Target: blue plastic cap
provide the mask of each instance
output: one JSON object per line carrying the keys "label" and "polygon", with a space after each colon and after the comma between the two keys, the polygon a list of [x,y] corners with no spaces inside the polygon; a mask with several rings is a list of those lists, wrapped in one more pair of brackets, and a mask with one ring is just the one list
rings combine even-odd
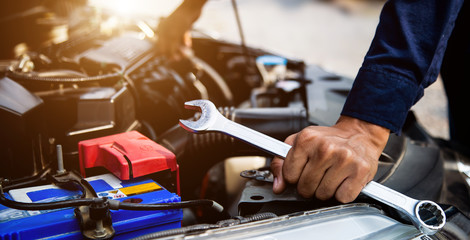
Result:
{"label": "blue plastic cap", "polygon": [[271,55],[264,55],[256,58],[256,62],[259,63],[261,63],[265,65],[286,65],[287,63],[287,59],[279,56]]}

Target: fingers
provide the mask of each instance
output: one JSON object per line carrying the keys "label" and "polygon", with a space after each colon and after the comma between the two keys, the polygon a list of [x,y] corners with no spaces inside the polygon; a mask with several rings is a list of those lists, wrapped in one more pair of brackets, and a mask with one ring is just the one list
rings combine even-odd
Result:
{"label": "fingers", "polygon": [[329,151],[333,151],[328,154],[329,159],[322,159],[321,161],[317,161],[317,163],[323,161],[328,162],[329,167],[324,173],[321,179],[315,192],[315,197],[321,200],[326,200],[331,198],[335,195],[336,191],[343,182],[347,178],[352,174],[354,170],[353,157],[353,153],[349,149],[345,148],[337,147],[333,146]]}
{"label": "fingers", "polygon": [[[272,168],[274,174],[277,179],[273,186],[273,191],[277,193],[282,192],[287,184],[297,184],[297,190],[300,195],[307,198],[315,197],[321,200],[326,200],[334,197],[339,201],[345,203],[353,201],[359,194],[364,186],[371,181],[377,170],[378,158],[386,143],[388,132],[384,131],[383,135],[377,136],[361,129],[351,127],[343,122],[341,130],[337,127],[308,127],[286,139],[286,143],[293,145],[285,160],[274,159]],[[278,181],[282,176],[285,181]]]}
{"label": "fingers", "polygon": [[306,198],[312,198],[315,193],[323,177],[323,174],[314,167],[314,164],[307,164],[305,167],[303,172],[302,172],[297,185],[297,192],[302,196]]}
{"label": "fingers", "polygon": [[[362,189],[373,177],[376,171],[365,159],[362,159],[349,149],[345,148],[337,147],[334,152],[328,153],[317,153],[312,155],[318,157],[316,160],[309,160],[305,166],[298,182],[297,189],[300,195],[307,198],[314,197],[321,200],[326,200],[335,197],[339,202],[346,203],[353,201],[358,196]],[[328,156],[328,158],[320,158],[323,156]]]}
{"label": "fingers", "polygon": [[338,188],[346,178],[352,174],[352,167],[346,165],[351,162],[352,153],[347,149],[341,149],[332,142],[318,142],[319,147],[313,149],[309,160],[305,166],[298,182],[297,189],[300,195],[309,198],[313,196],[321,200],[326,200],[334,196]]}
{"label": "fingers", "polygon": [[181,42],[181,40],[173,39],[167,39],[163,38],[159,40],[158,45],[159,53],[163,55],[169,59],[169,60],[180,61],[182,57],[182,53],[181,48],[184,47]]}
{"label": "fingers", "polygon": [[[283,192],[285,189],[287,185],[285,181],[285,177],[283,175],[283,170],[284,160],[280,158],[276,157],[272,160],[271,165],[271,173],[272,171],[274,177],[273,186],[273,191],[275,194],[279,194]],[[285,143],[292,145],[295,138],[295,134],[292,135],[286,138]]]}
{"label": "fingers", "polygon": [[354,201],[368,182],[369,181],[358,181],[358,179],[347,178],[344,181],[339,187],[336,192],[335,197],[338,201],[344,203],[348,203]]}
{"label": "fingers", "polygon": [[183,36],[183,45],[184,47],[188,47],[191,48],[192,46],[192,36],[190,31],[189,30],[185,32]]}
{"label": "fingers", "polygon": [[324,175],[318,187],[315,192],[315,197],[321,200],[326,200],[334,197],[339,201],[343,203],[347,203],[355,200],[360,193],[362,189],[373,177],[376,171],[373,167],[367,164],[367,161],[352,159],[342,156],[345,158],[338,158],[334,166],[330,167]]}
{"label": "fingers", "polygon": [[289,183],[294,184],[298,182],[304,168],[307,163],[309,156],[308,148],[304,145],[312,140],[313,136],[307,131],[303,130],[297,134],[292,135],[287,138],[285,142],[293,146],[287,155],[283,167],[283,175],[285,180]]}
{"label": "fingers", "polygon": [[283,159],[278,158],[274,158],[271,163],[271,173],[272,171],[274,177],[273,186],[273,191],[275,194],[279,194],[283,192],[285,190],[286,186],[282,172],[282,168],[284,161]]}
{"label": "fingers", "polygon": [[186,21],[181,21],[181,19],[173,17],[172,19],[162,19],[159,24],[157,31],[158,38],[157,45],[159,53],[166,57],[170,60],[178,61],[183,58],[184,54],[182,49],[189,48],[192,46],[192,40],[190,30],[191,24],[187,24]]}

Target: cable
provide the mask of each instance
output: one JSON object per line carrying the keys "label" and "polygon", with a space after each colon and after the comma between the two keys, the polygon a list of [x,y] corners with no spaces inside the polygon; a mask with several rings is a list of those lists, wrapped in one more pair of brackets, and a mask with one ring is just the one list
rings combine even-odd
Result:
{"label": "cable", "polygon": [[206,206],[211,207],[218,212],[222,212],[224,208],[219,204],[213,200],[205,199],[199,199],[197,200],[191,200],[179,202],[166,203],[148,204],[141,204],[121,202],[116,200],[109,200],[109,205],[111,209],[116,210],[120,209],[125,210],[135,210],[139,211],[146,210],[165,210],[196,207],[202,206]]}
{"label": "cable", "polygon": [[23,178],[19,179],[9,180],[4,180],[7,185],[6,186],[2,186],[4,191],[8,191],[12,189],[18,188],[22,188],[35,185],[36,184],[40,182],[45,178],[47,174],[49,174],[52,170],[49,165],[48,163],[48,165],[37,174],[36,175]]}
{"label": "cable", "polygon": [[159,210],[165,210],[206,206],[211,207],[218,212],[222,212],[224,208],[218,203],[212,200],[205,199],[191,200],[180,202],[149,204],[141,204],[121,202],[117,200],[113,200],[105,198],[84,198],[78,199],[44,203],[27,203],[10,200],[4,196],[2,188],[0,184],[0,204],[11,208],[23,210],[46,210],[62,208],[83,206],[87,205],[108,203],[110,208],[114,210],[134,210],[138,211]]}
{"label": "cable", "polygon": [[2,192],[0,195],[0,204],[10,208],[22,210],[46,210],[64,208],[71,207],[75,207],[101,203],[105,202],[105,199],[99,198],[89,198],[69,200],[53,202],[45,203],[28,203],[13,201],[6,198],[5,197],[2,190]]}
{"label": "cable", "polygon": [[122,78],[122,73],[118,72],[114,73],[101,75],[97,76],[81,77],[64,77],[60,78],[48,77],[43,77],[27,75],[22,73],[19,73],[11,69],[9,69],[6,74],[6,76],[11,78],[15,80],[21,80],[45,82],[54,83],[76,83],[91,82],[109,80],[118,80]]}

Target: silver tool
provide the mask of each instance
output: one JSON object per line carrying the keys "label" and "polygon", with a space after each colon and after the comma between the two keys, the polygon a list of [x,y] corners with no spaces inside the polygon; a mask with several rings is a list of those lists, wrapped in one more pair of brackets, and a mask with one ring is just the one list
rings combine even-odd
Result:
{"label": "silver tool", "polygon": [[[234,122],[227,119],[220,113],[213,103],[207,100],[194,100],[185,103],[185,108],[200,111],[201,115],[197,121],[180,120],[180,126],[189,131],[194,133],[211,132],[220,132],[251,144],[269,153],[285,159],[291,147],[290,145]],[[362,190],[363,193],[372,198],[394,208],[409,217],[415,227],[425,234],[430,235],[434,234],[444,226],[446,222],[446,217],[441,207],[437,204],[431,201],[423,200],[416,200],[371,180]]]}
{"label": "silver tool", "polygon": [[287,154],[291,147],[291,146],[285,143],[261,133],[229,120],[220,113],[213,103],[207,100],[194,100],[185,103],[185,108],[200,111],[201,113],[200,119],[196,121],[180,120],[180,126],[189,131],[195,133],[205,132],[209,131],[216,132],[221,132],[246,142],[277,156],[284,158]]}
{"label": "silver tool", "polygon": [[270,170],[245,170],[240,173],[240,176],[245,178],[252,179],[253,179],[264,182],[268,182],[272,183],[274,179],[273,175]]}

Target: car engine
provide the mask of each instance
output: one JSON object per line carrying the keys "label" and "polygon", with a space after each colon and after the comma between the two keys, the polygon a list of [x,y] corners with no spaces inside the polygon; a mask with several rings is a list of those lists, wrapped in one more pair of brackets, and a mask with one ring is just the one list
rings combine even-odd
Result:
{"label": "car engine", "polygon": [[[334,227],[344,226],[350,237],[387,236],[394,240],[404,236],[408,239],[446,239],[457,236],[469,225],[468,216],[470,209],[467,178],[457,169],[449,170],[448,165],[470,164],[466,157],[437,143],[419,124],[411,112],[402,135],[392,135],[379,161],[379,168],[374,180],[409,196],[439,202],[444,209],[451,225],[459,230],[447,230],[432,236],[425,236],[414,228],[407,219],[389,207],[362,195],[353,203],[345,206],[333,200],[325,201],[301,198],[293,188],[280,195],[273,194],[269,182],[241,177],[239,173],[249,170],[269,173],[271,155],[248,144],[219,133],[192,134],[178,124],[180,119],[198,120],[200,114],[183,108],[186,101],[206,99],[214,103],[226,118],[281,140],[309,125],[332,125],[336,121],[352,83],[351,79],[326,71],[320,67],[240,44],[214,39],[201,32],[193,31],[193,51],[179,61],[172,61],[157,51],[152,23],[141,20],[121,23],[108,30],[105,24],[116,20],[113,16],[93,11],[80,1],[71,1],[59,9],[48,6],[32,7],[21,16],[0,22],[2,32],[11,29],[11,23],[36,27],[27,32],[31,38],[25,43],[17,41],[22,33],[3,39],[0,67],[0,134],[2,141],[0,148],[2,201],[0,207],[0,239],[54,238],[127,239],[149,234],[148,238],[194,237],[233,238],[250,228],[254,232],[283,226],[298,229],[303,221],[310,221],[311,231],[321,232],[322,226]],[[47,34],[68,25],[67,40],[55,40]],[[354,236],[354,224],[370,224],[378,220],[375,227]],[[344,224],[340,217],[354,219],[352,225]],[[78,18],[65,9],[80,11]],[[68,20],[51,17],[51,12]],[[301,232],[289,236],[305,237]],[[37,25],[28,25],[31,20]]]}

